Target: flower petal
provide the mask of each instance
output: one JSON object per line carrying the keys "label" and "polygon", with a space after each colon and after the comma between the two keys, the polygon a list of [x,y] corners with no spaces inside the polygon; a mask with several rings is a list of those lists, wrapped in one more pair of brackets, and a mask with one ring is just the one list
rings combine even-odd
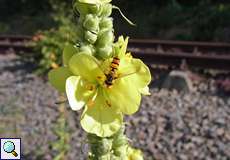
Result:
{"label": "flower petal", "polygon": [[[80,76],[70,76],[66,81],[66,92],[69,103],[70,106],[72,110],[79,110],[82,108],[95,92],[95,87],[93,87],[93,84],[85,84],[87,83],[83,81]],[[89,86],[91,85],[92,87]]]}
{"label": "flower petal", "polygon": [[151,93],[149,91],[149,87],[147,86],[141,89],[139,89],[140,93],[144,95],[151,95]]}
{"label": "flower petal", "polygon": [[70,59],[74,54],[78,52],[78,50],[75,46],[71,44],[67,44],[64,48],[63,53],[63,57],[62,55],[63,60],[63,64],[66,66],[68,66],[68,63]]}
{"label": "flower petal", "polygon": [[61,67],[54,69],[49,72],[48,75],[49,82],[59,91],[61,92],[65,92],[65,85],[66,79],[72,75],[72,73],[70,71],[67,67]]}
{"label": "flower petal", "polygon": [[130,115],[136,112],[139,108],[140,103],[141,99],[141,95],[139,91],[137,89],[135,83],[129,80],[129,76],[127,76],[116,81],[114,85],[113,85],[111,89],[106,89],[106,93],[109,98],[109,99],[111,102],[112,106],[114,106],[118,109],[122,111],[122,113],[124,113]]}
{"label": "flower petal", "polygon": [[128,159],[135,160],[144,160],[143,157],[143,155],[141,151],[140,150],[129,147],[128,150]]}
{"label": "flower petal", "polygon": [[97,77],[100,75],[105,75],[99,67],[99,63],[95,57],[85,54],[81,52],[82,53],[77,54],[73,56],[72,57],[69,62],[69,66],[71,71],[76,75],[78,75],[90,82],[95,83],[97,81]]}
{"label": "flower petal", "polygon": [[116,133],[120,128],[122,124],[123,120],[123,117],[121,113],[116,112],[116,108],[115,108],[109,104],[108,103],[104,96],[102,88],[99,88],[98,93],[98,94],[93,105],[88,105],[87,111],[86,111],[84,116],[82,117],[81,124],[84,130],[87,132],[95,134],[100,137],[109,137]]}
{"label": "flower petal", "polygon": [[144,92],[143,93],[143,89],[151,82],[151,74],[149,68],[139,59],[132,58],[130,59],[124,59],[124,60],[123,64],[121,61],[120,72],[121,76],[124,75],[128,75],[130,82],[131,80],[134,85],[135,83],[135,85],[140,92],[141,93],[148,94]]}

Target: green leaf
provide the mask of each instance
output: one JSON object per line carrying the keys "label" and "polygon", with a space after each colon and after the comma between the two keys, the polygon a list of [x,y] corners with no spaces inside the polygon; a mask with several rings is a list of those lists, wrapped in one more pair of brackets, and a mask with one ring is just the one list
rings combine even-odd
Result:
{"label": "green leaf", "polygon": [[97,81],[97,77],[103,75],[105,75],[99,67],[99,63],[96,58],[95,58],[92,56],[86,54],[86,53],[83,52],[73,56],[70,60],[69,63],[69,67],[71,71],[72,72],[76,75],[82,76],[81,77],[89,82],[94,83],[98,82]]}
{"label": "green leaf", "polygon": [[62,59],[63,57],[63,62],[65,66],[68,66],[68,63],[71,57],[78,52],[78,50],[75,46],[71,44],[67,44],[64,49],[63,51],[63,55]]}
{"label": "green leaf", "polygon": [[59,91],[61,92],[65,92],[65,85],[66,79],[72,75],[72,74],[68,68],[66,67],[59,67],[61,68],[54,69],[49,72],[48,75],[49,82]]}
{"label": "green leaf", "polygon": [[98,93],[93,105],[89,105],[87,106],[87,110],[84,116],[82,117],[81,124],[83,128],[86,132],[95,134],[100,137],[109,137],[116,133],[120,128],[121,126],[123,121],[123,117],[121,113],[117,112],[117,109],[113,106],[109,106],[106,99],[105,99],[102,88],[99,88]]}

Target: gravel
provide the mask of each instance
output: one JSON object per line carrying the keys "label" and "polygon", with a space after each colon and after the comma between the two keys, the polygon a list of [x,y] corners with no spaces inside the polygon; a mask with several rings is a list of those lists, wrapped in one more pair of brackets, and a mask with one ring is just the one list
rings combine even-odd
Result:
{"label": "gravel", "polygon": [[230,159],[230,105],[226,102],[230,99],[223,99],[216,96],[197,92],[184,94],[173,91],[170,92],[166,90],[152,90],[152,95],[149,97],[144,97],[142,102],[141,111],[131,117],[128,117],[127,134],[132,139],[132,143],[144,151],[147,159],[152,159],[150,157],[161,160],[175,160],[206,159],[225,160]]}
{"label": "gravel", "polygon": [[[145,160],[194,160],[230,160],[230,97],[220,97],[216,94],[209,94],[209,90],[205,92],[181,93],[174,91],[151,89],[152,95],[143,98],[139,112],[132,116],[126,116],[127,128],[126,132],[132,145],[139,148],[144,152]],[[33,160],[41,159],[46,160],[53,160],[55,153],[50,145],[58,138],[53,131],[53,129],[59,116],[59,108],[55,103],[59,98],[59,94],[43,79],[33,74],[33,65],[30,63],[26,63],[19,60],[13,55],[0,56],[0,137],[22,137],[22,142],[24,159]],[[79,117],[80,113],[71,111],[68,107],[66,114],[67,123],[71,133],[70,142],[71,147],[66,159],[73,160],[82,160],[86,159],[86,155],[85,134],[79,124]]]}

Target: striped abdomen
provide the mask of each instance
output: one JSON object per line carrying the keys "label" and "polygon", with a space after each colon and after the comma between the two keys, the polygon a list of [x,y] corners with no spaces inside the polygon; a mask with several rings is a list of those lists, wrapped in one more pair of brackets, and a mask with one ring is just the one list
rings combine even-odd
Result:
{"label": "striped abdomen", "polygon": [[110,66],[110,70],[108,74],[106,74],[106,78],[105,83],[107,87],[110,87],[113,83],[114,79],[116,79],[116,72],[119,66],[120,60],[118,57],[114,57],[112,61]]}

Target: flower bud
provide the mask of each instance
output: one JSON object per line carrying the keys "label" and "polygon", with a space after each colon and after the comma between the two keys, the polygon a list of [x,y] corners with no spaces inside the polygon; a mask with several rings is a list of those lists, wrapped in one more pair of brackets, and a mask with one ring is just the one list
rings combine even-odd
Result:
{"label": "flower bud", "polygon": [[103,138],[99,143],[98,141],[98,145],[97,148],[98,146],[97,151],[99,152],[96,152],[100,155],[103,155],[109,153],[112,147],[112,141],[108,139]]}
{"label": "flower bud", "polygon": [[[121,158],[112,154],[110,159],[113,160],[120,160]],[[127,160],[129,159],[125,159],[123,160]]]}
{"label": "flower bud", "polygon": [[102,11],[102,9],[101,5],[96,4],[94,5],[89,5],[89,12],[93,14],[99,15]]}
{"label": "flower bud", "polygon": [[110,57],[111,57],[113,49],[112,46],[108,45],[109,46],[106,46],[102,48],[97,49],[97,56],[102,59],[106,59]]}
{"label": "flower bud", "polygon": [[113,27],[113,19],[111,18],[102,18],[102,20],[101,20],[99,25],[100,29],[112,29]]}
{"label": "flower bud", "polygon": [[114,149],[114,155],[120,157],[126,157],[127,155],[127,153],[128,149],[127,151],[128,146],[126,145],[119,147]]}
{"label": "flower bud", "polygon": [[92,154],[95,155],[104,155],[109,154],[111,149],[112,149],[112,139],[106,138],[97,137],[96,135],[92,134],[88,134],[88,138],[91,150],[92,150]]}
{"label": "flower bud", "polygon": [[102,5],[102,9],[101,16],[104,17],[109,17],[111,15],[112,11],[112,4],[108,3]]}
{"label": "flower bud", "polygon": [[94,44],[95,43],[97,39],[97,35],[96,34],[89,31],[85,31],[84,36],[84,37],[90,44]]}
{"label": "flower bud", "polygon": [[96,31],[96,33],[99,29],[99,21],[98,17],[91,15],[93,14],[88,14],[88,16],[87,14],[83,23],[83,25],[87,30],[92,31]]}
{"label": "flower bud", "polygon": [[108,44],[111,44],[114,40],[114,35],[112,31],[113,30],[103,30],[99,33],[98,37],[97,44],[97,46],[102,47],[103,47]]}
{"label": "flower bud", "polygon": [[110,156],[111,158],[110,154],[108,154],[98,157],[98,160],[111,160]]}
{"label": "flower bud", "polygon": [[84,52],[90,55],[93,55],[95,51],[94,47],[91,45],[82,45],[80,48],[80,52]]}
{"label": "flower bud", "polygon": [[74,4],[74,8],[76,8],[79,13],[83,15],[87,14],[89,11],[87,4],[77,2]]}
{"label": "flower bud", "polygon": [[122,146],[128,144],[127,139],[124,135],[119,135],[119,136],[115,138],[117,139],[113,142],[113,146],[114,148]]}

